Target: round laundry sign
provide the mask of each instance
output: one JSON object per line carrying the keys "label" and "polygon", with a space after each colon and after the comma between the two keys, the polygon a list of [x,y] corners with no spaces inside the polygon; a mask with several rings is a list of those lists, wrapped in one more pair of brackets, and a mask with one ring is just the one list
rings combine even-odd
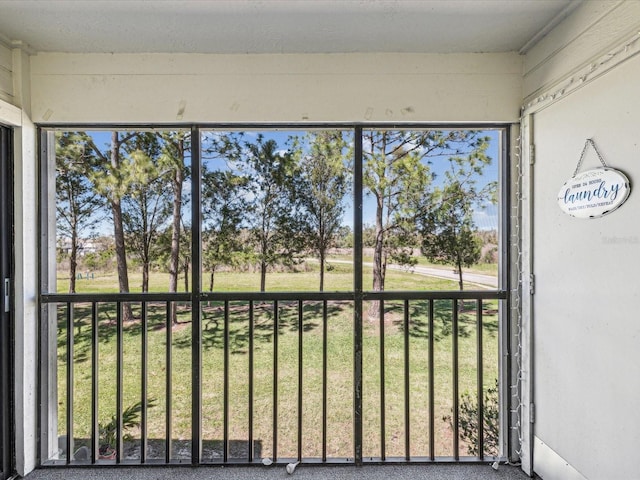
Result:
{"label": "round laundry sign", "polygon": [[597,218],[612,212],[623,204],[630,194],[630,186],[629,181],[625,174],[615,169],[607,167],[602,167],[583,172],[574,176],[565,182],[558,195],[558,204],[565,213],[577,218]]}

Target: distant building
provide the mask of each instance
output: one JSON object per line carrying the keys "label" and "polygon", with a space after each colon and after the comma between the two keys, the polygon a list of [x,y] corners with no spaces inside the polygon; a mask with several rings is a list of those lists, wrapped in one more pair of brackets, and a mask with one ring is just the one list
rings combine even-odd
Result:
{"label": "distant building", "polygon": [[[77,251],[79,256],[83,256],[89,253],[95,253],[102,250],[106,247],[104,238],[97,238],[93,239],[78,239]],[[57,239],[58,250],[68,255],[71,251],[71,239],[65,237]]]}

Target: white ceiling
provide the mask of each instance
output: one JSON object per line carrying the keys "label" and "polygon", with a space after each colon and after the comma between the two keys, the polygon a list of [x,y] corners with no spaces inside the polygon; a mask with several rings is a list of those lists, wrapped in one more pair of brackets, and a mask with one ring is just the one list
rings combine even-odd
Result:
{"label": "white ceiling", "polygon": [[0,34],[5,42],[26,44],[35,51],[136,53],[141,52],[186,53],[323,53],[384,52],[429,53],[526,51],[584,0],[173,0],[0,0]]}

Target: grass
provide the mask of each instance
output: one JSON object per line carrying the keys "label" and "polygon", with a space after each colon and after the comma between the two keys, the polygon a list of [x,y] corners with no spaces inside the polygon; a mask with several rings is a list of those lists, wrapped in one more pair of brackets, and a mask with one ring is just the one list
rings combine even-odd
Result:
{"label": "grass", "polygon": [[[302,452],[304,457],[322,456],[322,373],[323,327],[321,303],[304,302],[302,333],[298,327],[298,303],[280,302],[276,330],[272,305],[255,305],[253,363],[254,401],[252,410],[256,457],[296,457],[298,444],[298,356],[302,354]],[[384,320],[366,318],[363,323],[363,457],[380,457],[384,442],[386,456],[405,456],[405,341],[402,303],[386,302]],[[166,331],[164,304],[148,306],[148,397],[157,399],[157,405],[148,411],[148,438],[166,439],[167,397],[167,378],[171,379],[171,438],[187,442],[191,438],[192,364],[190,307],[183,305],[179,308],[180,325]],[[331,458],[353,457],[353,310],[350,302],[329,302],[327,325],[327,455]],[[202,353],[202,434],[205,444],[219,443],[224,435],[224,306],[212,302],[202,305],[203,348]],[[228,435],[239,448],[231,448],[231,456],[246,458],[246,444],[249,434],[249,312],[246,303],[232,301],[229,306],[228,390],[229,394]],[[412,301],[410,305],[409,343],[409,397],[411,456],[429,455],[429,363],[427,302]],[[453,391],[451,318],[453,314],[451,301],[436,301],[434,330],[435,452],[437,456],[452,456],[452,429],[442,418],[451,412]],[[91,345],[90,304],[74,306],[74,438],[89,439],[91,420]],[[114,305],[101,304],[99,314],[99,420],[109,419],[115,412],[116,358],[116,331]],[[124,408],[141,400],[142,324],[137,319],[123,327]],[[475,312],[471,311],[459,315],[459,366],[460,392],[475,392],[477,379]],[[483,338],[485,386],[491,386],[498,374],[498,334],[497,303],[484,302]],[[59,306],[58,362],[59,396],[58,406],[59,434],[65,434],[67,333],[64,324],[66,306]],[[456,282],[389,271],[387,285],[396,290],[455,289]],[[302,271],[298,273],[274,273],[267,276],[267,285],[278,285],[278,291],[317,290],[317,271]],[[256,290],[256,274],[221,273],[216,281],[219,289]],[[350,266],[337,264],[330,274],[329,290],[347,290],[353,280]],[[79,280],[78,291],[110,292],[109,278],[96,275],[93,280]],[[203,461],[219,461],[220,449],[205,449]],[[152,275],[152,290],[162,291],[166,276]],[[380,375],[381,341],[384,341],[384,382]],[[171,342],[171,370],[169,376],[166,354],[167,341]],[[277,402],[274,406],[274,371],[277,367]],[[274,410],[277,418],[277,438],[274,442]],[[132,305],[139,319],[139,305]],[[172,457],[182,456],[175,447]],[[384,389],[384,410],[380,400]],[[383,412],[385,432],[381,433]],[[277,343],[277,359],[273,360]]]}
{"label": "grass", "polygon": [[[497,277],[498,273],[498,263],[479,263],[467,268],[463,268],[463,272],[470,273],[477,273],[495,276]],[[456,268],[452,265],[444,265],[431,262],[424,256],[414,256],[413,258],[417,261],[417,265],[450,271]],[[353,259],[351,255],[344,255],[334,254],[329,257],[329,263],[332,259],[336,260],[349,261]],[[374,258],[370,255],[363,255],[363,262],[368,263],[372,263]]]}
{"label": "grass", "polygon": [[[267,291],[319,291],[319,265],[313,261],[300,265],[297,271],[282,273],[268,273],[266,281]],[[424,276],[393,270],[387,270],[385,290],[458,290],[457,281]],[[214,291],[224,292],[235,291],[251,292],[259,290],[259,274],[251,272],[216,272]],[[83,278],[76,281],[76,293],[118,293],[118,279],[115,272],[94,272],[90,279]],[[325,273],[325,291],[353,291],[353,267],[349,264],[329,262],[330,270]],[[169,278],[167,273],[153,272],[150,276],[149,292],[168,292]],[[141,274],[136,272],[129,273],[130,292],[141,292]],[[68,291],[68,275],[64,272],[59,272],[57,280],[57,293],[64,293]],[[367,288],[372,288],[372,267],[364,266],[363,271],[363,285]],[[208,274],[202,275],[203,291],[208,291],[209,281]],[[184,291],[184,283],[181,279],[178,283],[178,291]]]}

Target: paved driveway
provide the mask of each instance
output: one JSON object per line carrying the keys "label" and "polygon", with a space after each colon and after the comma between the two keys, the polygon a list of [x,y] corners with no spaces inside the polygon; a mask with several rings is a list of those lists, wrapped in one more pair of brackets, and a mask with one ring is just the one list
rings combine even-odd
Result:
{"label": "paved driveway", "polygon": [[[442,268],[428,267],[418,265],[411,267],[390,264],[386,267],[391,270],[408,271],[420,275],[446,279],[455,281],[459,281],[458,274],[451,269]],[[489,288],[493,289],[498,288],[498,279],[496,276],[474,273],[463,272],[463,282],[467,283],[471,283],[484,288]],[[333,263],[352,264],[353,262],[349,260],[335,259],[329,259],[326,263]],[[373,267],[373,263],[368,262],[364,262],[362,266]]]}

